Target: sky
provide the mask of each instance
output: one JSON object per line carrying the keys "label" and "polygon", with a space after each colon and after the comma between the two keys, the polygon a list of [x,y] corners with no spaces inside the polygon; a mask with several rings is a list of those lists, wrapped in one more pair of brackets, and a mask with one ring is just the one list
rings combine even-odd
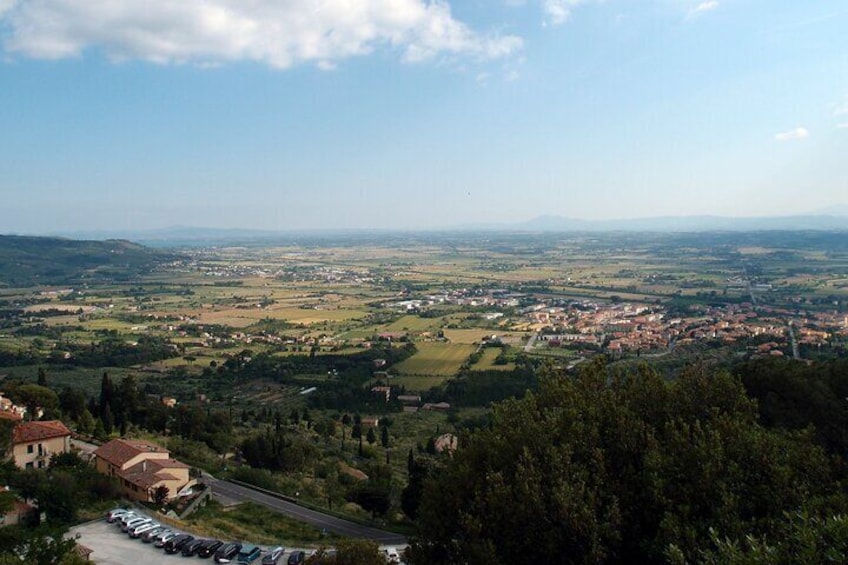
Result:
{"label": "sky", "polygon": [[420,229],[521,222],[544,214],[591,220],[685,215],[770,216],[799,214],[848,205],[848,9],[845,0],[155,0],[0,0],[0,233],[56,233],[65,231],[140,230],[185,226],[279,230],[358,228]]}

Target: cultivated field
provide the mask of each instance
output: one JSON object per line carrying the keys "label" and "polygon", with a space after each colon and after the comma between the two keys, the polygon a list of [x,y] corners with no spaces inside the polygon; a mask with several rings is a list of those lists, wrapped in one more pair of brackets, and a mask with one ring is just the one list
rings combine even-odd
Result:
{"label": "cultivated field", "polygon": [[474,345],[462,344],[454,344],[439,342],[424,342],[417,344],[418,350],[416,354],[395,367],[395,371],[401,375],[431,376],[444,377],[453,376],[459,371],[460,367],[476,349]]}

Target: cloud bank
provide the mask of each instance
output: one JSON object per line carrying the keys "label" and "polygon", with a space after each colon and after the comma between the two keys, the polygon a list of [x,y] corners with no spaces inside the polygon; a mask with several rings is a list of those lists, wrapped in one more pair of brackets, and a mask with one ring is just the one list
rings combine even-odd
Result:
{"label": "cloud bank", "polygon": [[395,49],[405,62],[418,62],[442,56],[469,57],[482,61],[506,57],[521,49],[523,41],[517,36],[479,33],[453,17],[449,4],[443,0],[149,0],[140,3],[115,0],[0,0],[0,39],[7,54],[43,59],[59,59],[81,56],[86,50],[97,49],[112,60],[136,59],[162,64],[190,64],[211,65],[241,61],[257,62],[281,69],[304,63],[313,63],[323,68],[330,68],[338,61],[352,57],[366,55],[380,48]]}

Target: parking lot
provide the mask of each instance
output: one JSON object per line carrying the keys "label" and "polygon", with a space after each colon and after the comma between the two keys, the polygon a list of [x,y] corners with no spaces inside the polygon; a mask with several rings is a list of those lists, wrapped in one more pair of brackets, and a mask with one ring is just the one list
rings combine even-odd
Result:
{"label": "parking lot", "polygon": [[[70,535],[79,535],[77,542],[93,550],[91,560],[99,565],[126,565],[130,564],[159,565],[172,565],[179,562],[185,565],[188,561],[178,553],[173,555],[166,554],[163,550],[155,548],[152,544],[147,544],[137,539],[131,539],[127,534],[123,533],[117,525],[107,523],[104,519],[74,527],[69,531]],[[290,553],[287,548],[285,559],[281,559],[280,563],[284,563]],[[204,563],[212,560],[203,560]]]}

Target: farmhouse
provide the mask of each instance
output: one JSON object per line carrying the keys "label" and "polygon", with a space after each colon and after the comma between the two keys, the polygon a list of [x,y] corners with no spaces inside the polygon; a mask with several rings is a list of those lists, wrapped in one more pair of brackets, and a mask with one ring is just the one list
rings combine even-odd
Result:
{"label": "farmhouse", "polygon": [[385,402],[389,402],[391,398],[391,387],[385,386],[375,386],[371,388],[371,392],[377,396],[385,399]]}
{"label": "farmhouse", "polygon": [[18,424],[12,431],[12,454],[14,462],[18,467],[27,469],[36,468],[44,468],[48,466],[51,455],[59,453],[64,453],[70,451],[70,441],[71,431],[60,421],[37,421]]}
{"label": "farmhouse", "polygon": [[120,479],[124,494],[132,499],[151,502],[156,499],[157,491],[163,487],[167,488],[167,499],[174,499],[182,491],[196,483],[189,475],[189,466],[170,457],[170,452],[160,446],[143,440],[115,439],[94,450],[95,466],[98,472]]}

